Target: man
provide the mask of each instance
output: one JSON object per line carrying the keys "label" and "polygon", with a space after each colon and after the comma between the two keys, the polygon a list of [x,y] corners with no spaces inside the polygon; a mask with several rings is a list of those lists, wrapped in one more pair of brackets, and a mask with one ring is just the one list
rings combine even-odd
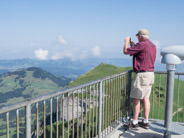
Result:
{"label": "man", "polygon": [[[136,129],[139,125],[147,129],[149,128],[149,123],[148,121],[150,109],[150,101],[149,99],[151,91],[152,84],[154,83],[154,65],[156,57],[156,47],[149,39],[149,34],[147,30],[145,29],[140,29],[136,35],[138,39],[139,42],[135,44],[131,41],[130,37],[126,37],[124,41],[124,54],[128,54],[133,57],[133,70],[135,73],[135,77],[131,87],[131,91],[130,96],[133,100],[133,110],[134,116],[133,114],[133,119],[131,122],[131,126]],[[143,100],[144,106],[144,119],[138,124],[138,118],[140,110],[140,100]],[[130,44],[130,47],[127,46]]]}

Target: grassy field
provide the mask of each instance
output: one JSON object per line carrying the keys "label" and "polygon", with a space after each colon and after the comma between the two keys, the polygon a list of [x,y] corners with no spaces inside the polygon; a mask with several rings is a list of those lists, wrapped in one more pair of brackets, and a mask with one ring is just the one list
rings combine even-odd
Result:
{"label": "grassy field", "polygon": [[104,77],[119,73],[126,71],[132,68],[130,67],[118,67],[113,65],[102,63],[93,69],[82,75],[74,81],[69,84],[69,87],[75,86],[88,82],[102,78],[104,78]]}
{"label": "grassy field", "polygon": [[38,96],[44,95],[61,89],[69,83],[69,79],[65,81],[63,77],[59,78],[53,75],[38,68],[27,68],[29,69],[18,70],[20,71],[11,72],[0,75],[0,96],[1,94],[0,101],[0,107],[12,104],[23,101],[29,98],[34,98]]}

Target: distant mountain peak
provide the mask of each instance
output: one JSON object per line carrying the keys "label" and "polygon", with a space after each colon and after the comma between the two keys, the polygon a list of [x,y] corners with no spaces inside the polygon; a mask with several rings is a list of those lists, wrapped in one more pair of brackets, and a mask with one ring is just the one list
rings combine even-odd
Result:
{"label": "distant mountain peak", "polygon": [[35,67],[30,67],[25,70],[31,71],[42,70],[41,68]]}
{"label": "distant mountain peak", "polygon": [[131,69],[131,67],[118,67],[114,65],[104,63],[105,62],[100,63],[99,65],[87,72],[78,77],[77,80],[74,81],[70,83],[70,86],[75,86],[81,84],[86,83],[90,81],[96,80],[110,75],[118,73],[125,71],[129,69]]}

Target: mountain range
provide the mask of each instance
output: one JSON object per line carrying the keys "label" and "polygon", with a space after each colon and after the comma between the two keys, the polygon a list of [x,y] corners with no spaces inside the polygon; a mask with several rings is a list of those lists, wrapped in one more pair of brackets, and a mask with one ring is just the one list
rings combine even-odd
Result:
{"label": "mountain range", "polygon": [[29,67],[31,68],[24,69],[20,69],[16,71],[4,73],[0,75],[0,107],[17,102],[22,101],[28,98],[32,98],[62,89],[62,88],[66,87],[71,80],[65,77],[57,77],[50,73],[39,68],[35,67]]}
{"label": "mountain range", "polygon": [[36,67],[40,68],[51,73],[56,76],[64,76],[68,78],[75,79],[81,75],[92,69],[98,65],[103,62],[108,64],[112,64],[118,66],[131,66],[131,59],[115,58],[96,58],[77,60],[72,60],[68,58],[63,58],[65,59],[55,60],[43,60],[27,59],[23,59],[5,60],[0,60],[0,74],[7,72],[16,71],[16,70],[21,68]]}
{"label": "mountain range", "polygon": [[[114,65],[103,63],[102,63],[97,66],[81,75],[74,80],[71,79],[64,76],[60,77],[61,76],[56,76],[49,72],[37,67],[32,67],[20,69],[14,71],[3,73],[0,76],[0,107],[22,101],[29,98],[32,98],[54,92],[58,90],[60,90],[66,87],[69,87],[78,85],[107,76],[125,71],[132,68],[128,67],[118,67]],[[25,66],[25,64],[22,64],[22,67]]]}
{"label": "mountain range", "polygon": [[[99,65],[99,64],[103,62],[107,64],[111,64],[120,67],[128,67],[132,66],[132,58],[127,56],[125,59],[125,57],[119,58],[93,58],[77,60],[72,60],[68,58],[61,59],[57,60],[46,60],[26,59],[18,59],[0,60],[0,74],[7,72],[11,72],[21,68],[37,67],[42,69],[46,71],[51,73],[56,76],[64,76],[73,80],[74,80],[80,76],[81,75],[85,73]],[[155,62],[155,70],[158,71],[166,71],[166,67],[165,64],[161,64],[160,60]],[[183,72],[184,64],[180,64],[182,65],[177,65],[176,70],[178,72]]]}

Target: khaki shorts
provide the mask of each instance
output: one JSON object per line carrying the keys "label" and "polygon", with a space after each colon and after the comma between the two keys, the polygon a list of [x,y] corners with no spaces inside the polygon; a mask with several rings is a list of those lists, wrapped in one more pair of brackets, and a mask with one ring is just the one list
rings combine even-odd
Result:
{"label": "khaki shorts", "polygon": [[149,98],[151,93],[151,89],[154,82],[154,72],[141,72],[136,74],[135,73],[135,77],[133,83],[132,81],[131,90],[130,97],[132,98],[141,99],[145,98]]}

